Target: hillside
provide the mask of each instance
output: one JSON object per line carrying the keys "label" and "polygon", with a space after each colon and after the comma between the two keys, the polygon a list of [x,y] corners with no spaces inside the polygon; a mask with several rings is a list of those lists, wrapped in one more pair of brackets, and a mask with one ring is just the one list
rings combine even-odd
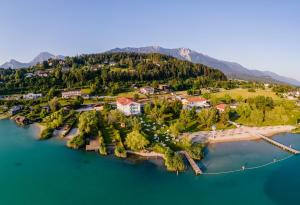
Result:
{"label": "hillside", "polygon": [[[67,57],[63,60],[51,60],[51,63],[44,63],[25,69],[12,70],[10,69],[0,69],[0,80],[4,85],[0,90],[0,94],[14,93],[28,91],[46,91],[52,88],[63,89],[67,88],[72,89],[82,87],[90,87],[93,92],[114,94],[122,91],[137,83],[142,85],[145,84],[150,84],[154,82],[167,83],[171,84],[176,89],[191,88],[195,83],[196,78],[199,85],[213,86],[218,81],[227,81],[226,76],[220,71],[201,64],[197,64],[186,61],[180,60],[176,58],[161,54],[118,53],[104,53],[102,54],[93,54],[71,57]],[[41,71],[45,73],[42,77],[38,73]],[[31,73],[30,78],[27,73]]]}
{"label": "hillside", "polygon": [[294,85],[300,86],[300,82],[294,79],[278,75],[272,72],[266,71],[252,70],[244,67],[238,63],[220,60],[211,57],[187,48],[180,48],[170,49],[164,48],[157,46],[151,46],[147,47],[134,48],[132,47],[122,48],[117,48],[107,51],[110,52],[127,52],[150,53],[159,53],[172,56],[179,59],[183,60],[187,60],[196,63],[200,63],[220,70],[226,75],[230,78],[240,79],[245,80],[254,80],[266,82],[279,82]]}

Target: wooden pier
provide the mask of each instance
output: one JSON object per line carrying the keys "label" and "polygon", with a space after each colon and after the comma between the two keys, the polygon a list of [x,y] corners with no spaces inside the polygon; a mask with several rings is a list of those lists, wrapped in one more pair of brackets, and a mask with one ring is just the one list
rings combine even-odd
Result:
{"label": "wooden pier", "polygon": [[180,153],[184,155],[190,164],[196,175],[198,175],[202,174],[202,171],[196,163],[189,154],[185,151],[180,151]]}
{"label": "wooden pier", "polygon": [[98,151],[100,147],[98,139],[97,139],[90,141],[90,144],[88,145],[86,145],[86,151]]}
{"label": "wooden pier", "polygon": [[293,154],[298,154],[300,153],[299,151],[287,146],[280,143],[272,139],[258,133],[253,133],[258,136],[262,139],[284,150],[285,151],[287,151]]}

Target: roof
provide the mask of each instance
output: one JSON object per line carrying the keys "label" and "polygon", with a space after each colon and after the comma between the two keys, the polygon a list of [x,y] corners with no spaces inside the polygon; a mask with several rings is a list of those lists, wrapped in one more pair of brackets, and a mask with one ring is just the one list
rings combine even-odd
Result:
{"label": "roof", "polygon": [[142,89],[152,89],[150,90],[155,89],[149,86],[146,86],[144,87],[139,88]]}
{"label": "roof", "polygon": [[128,105],[134,103],[136,103],[132,98],[120,97],[118,98],[117,99],[117,103],[121,104],[122,105]]}
{"label": "roof", "polygon": [[220,104],[216,105],[216,108],[221,110],[225,110],[225,109],[227,106],[227,104]]}
{"label": "roof", "polygon": [[188,102],[203,102],[207,101],[207,99],[200,97],[190,97],[186,99]]}

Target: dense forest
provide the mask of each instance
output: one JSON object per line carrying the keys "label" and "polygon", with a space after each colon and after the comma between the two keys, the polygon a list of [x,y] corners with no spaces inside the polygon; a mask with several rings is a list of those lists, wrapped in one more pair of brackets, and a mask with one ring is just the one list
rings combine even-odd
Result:
{"label": "dense forest", "polygon": [[67,57],[63,60],[55,60],[51,59],[30,68],[18,69],[0,69],[0,95],[17,93],[34,92],[41,92],[46,93],[50,88],[63,89],[70,89],[86,87],[91,88],[92,94],[114,94],[125,90],[136,84],[141,85],[157,83],[169,83],[175,90],[186,89],[191,89],[195,83],[199,87],[216,86],[216,82],[219,83],[226,82],[227,78],[223,73],[215,69],[202,65],[176,59],[172,57],[160,54],[115,53],[104,53],[100,54],[93,54],[71,57]]}

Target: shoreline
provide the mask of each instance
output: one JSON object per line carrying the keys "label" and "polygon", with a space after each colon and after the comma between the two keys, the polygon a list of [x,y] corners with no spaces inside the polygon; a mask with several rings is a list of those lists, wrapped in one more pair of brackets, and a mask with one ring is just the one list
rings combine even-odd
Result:
{"label": "shoreline", "polygon": [[46,128],[47,127],[41,124],[36,122],[36,123],[31,124],[31,126],[33,126],[36,130],[36,131],[35,135],[37,139],[40,139],[41,135],[41,134]]}
{"label": "shoreline", "polygon": [[296,126],[286,125],[282,125],[278,126],[274,126],[254,127],[250,127],[242,126],[238,128],[225,130],[216,130],[213,135],[213,131],[204,131],[193,133],[189,135],[190,139],[194,142],[207,142],[212,144],[217,143],[234,142],[252,140],[259,140],[262,138],[257,135],[254,133],[258,133],[267,137],[271,137],[278,134],[285,133],[292,133],[292,130],[296,128]]}

